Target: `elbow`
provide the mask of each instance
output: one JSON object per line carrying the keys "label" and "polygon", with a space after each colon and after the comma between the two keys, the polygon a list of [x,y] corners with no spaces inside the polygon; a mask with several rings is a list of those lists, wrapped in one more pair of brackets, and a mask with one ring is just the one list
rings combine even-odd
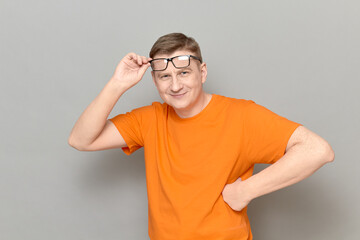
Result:
{"label": "elbow", "polygon": [[74,141],[72,137],[70,136],[68,139],[68,145],[72,147],[77,150],[82,151],[84,151],[84,149]]}
{"label": "elbow", "polygon": [[335,158],[335,154],[332,148],[329,143],[325,142],[324,146],[321,148],[323,148],[322,153],[322,158],[324,162],[324,163],[328,163],[333,162]]}
{"label": "elbow", "polygon": [[333,162],[335,159],[335,154],[333,150],[329,144],[330,147],[328,157],[329,158],[328,162]]}
{"label": "elbow", "polygon": [[77,148],[72,138],[71,139],[71,135],[68,139],[68,145],[76,149],[77,149]]}

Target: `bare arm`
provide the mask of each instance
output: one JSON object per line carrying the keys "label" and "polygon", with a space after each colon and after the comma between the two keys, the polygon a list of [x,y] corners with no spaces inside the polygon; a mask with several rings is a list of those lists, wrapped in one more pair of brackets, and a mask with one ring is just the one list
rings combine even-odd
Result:
{"label": "bare arm", "polygon": [[324,139],[302,126],[300,126],[295,130],[290,139],[287,146],[285,155],[275,163],[244,181],[242,182],[240,178],[233,183],[226,185],[223,191],[224,200],[235,210],[239,211],[243,208],[248,205],[249,202],[255,198],[269,193],[296,183],[308,177],[325,164],[334,160],[334,153],[331,147]]}
{"label": "bare arm", "polygon": [[81,115],[75,124],[70,134],[68,141],[69,145],[81,151],[93,151],[121,147],[125,147],[126,143],[114,125],[107,119],[110,113],[122,94],[141,80],[145,72],[149,66],[149,59],[135,54],[136,53],[129,53],[120,61],[113,76],[100,93],[90,104]]}

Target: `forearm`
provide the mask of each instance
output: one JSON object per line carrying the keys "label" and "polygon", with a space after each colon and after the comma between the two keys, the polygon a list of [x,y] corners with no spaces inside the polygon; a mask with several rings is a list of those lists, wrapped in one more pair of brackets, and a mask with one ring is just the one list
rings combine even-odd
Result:
{"label": "forearm", "polygon": [[75,124],[71,132],[68,140],[70,145],[75,146],[85,146],[90,144],[96,139],[103,129],[106,123],[106,121],[109,115],[116,103],[124,92],[126,91],[126,88],[122,87],[115,79],[111,79],[105,86],[99,94],[90,104],[81,115]]}
{"label": "forearm", "polygon": [[326,163],[333,160],[333,153],[331,149],[326,147],[319,150],[311,145],[307,144],[297,144],[292,147],[284,156],[275,163],[258,173],[243,182],[246,188],[246,191],[250,200],[296,183],[304,179],[312,174]]}

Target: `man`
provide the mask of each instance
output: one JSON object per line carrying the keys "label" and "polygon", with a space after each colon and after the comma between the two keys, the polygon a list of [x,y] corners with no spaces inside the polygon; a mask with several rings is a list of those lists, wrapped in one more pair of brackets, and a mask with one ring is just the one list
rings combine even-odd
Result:
{"label": "man", "polygon": [[[151,240],[210,239],[253,239],[246,211],[248,205],[252,199],[296,183],[309,176],[327,162],[333,161],[334,153],[326,141],[314,133],[299,124],[286,119],[249,100],[235,99],[204,92],[203,85],[207,76],[207,66],[202,60],[200,49],[195,40],[180,33],[172,33],[159,38],[151,49],[149,58],[132,53],[127,54],[119,63],[113,76],[101,92],[82,114],[76,123],[69,137],[69,144],[80,151],[92,151],[116,148],[122,148],[127,155],[144,146],[147,187],[149,206],[149,235]],[[120,114],[111,119],[107,119],[115,104],[123,93],[140,81],[146,71],[151,65],[153,81],[164,103],[155,102],[151,105],[139,108],[125,114]],[[272,163],[269,167],[252,176],[255,163]]]}

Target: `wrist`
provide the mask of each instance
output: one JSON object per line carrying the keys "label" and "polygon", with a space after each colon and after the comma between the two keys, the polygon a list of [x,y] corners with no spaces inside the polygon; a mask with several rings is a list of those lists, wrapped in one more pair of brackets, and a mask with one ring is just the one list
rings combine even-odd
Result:
{"label": "wrist", "polygon": [[249,181],[245,180],[240,182],[239,182],[237,190],[238,190],[238,192],[239,196],[247,202],[249,203],[250,202],[255,198],[256,198],[255,192],[253,190],[255,189],[252,189],[250,183],[249,185]]}
{"label": "wrist", "polygon": [[112,89],[113,89],[118,92],[122,94],[130,88],[124,84],[124,83],[117,79],[113,77],[112,77],[108,83],[107,85]]}

